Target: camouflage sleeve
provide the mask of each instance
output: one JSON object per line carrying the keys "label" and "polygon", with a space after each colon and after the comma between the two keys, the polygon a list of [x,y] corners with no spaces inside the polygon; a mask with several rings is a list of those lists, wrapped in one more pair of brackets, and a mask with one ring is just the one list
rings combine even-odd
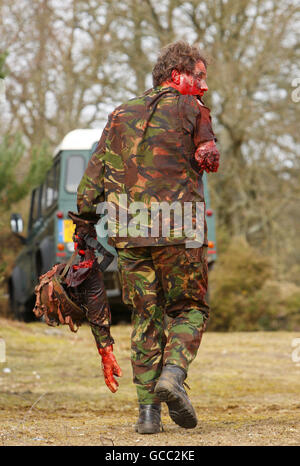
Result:
{"label": "camouflage sleeve", "polygon": [[114,341],[110,334],[110,329],[108,328],[103,327],[99,327],[91,323],[90,324],[91,329],[93,336],[94,336],[97,348],[104,348],[113,344],[114,344]]}
{"label": "camouflage sleeve", "polygon": [[77,191],[77,209],[79,214],[90,215],[96,215],[97,204],[104,200],[104,192],[103,179],[104,171],[103,154],[105,154],[106,146],[106,139],[109,131],[111,120],[111,114],[103,131],[95,151],[90,159],[87,167],[79,184]]}
{"label": "camouflage sleeve", "polygon": [[196,147],[205,142],[212,140],[216,140],[212,127],[210,112],[209,108],[205,106],[200,104],[198,100],[195,96],[185,95],[180,97],[180,113],[182,120],[182,125],[184,130],[192,135],[195,146]]}

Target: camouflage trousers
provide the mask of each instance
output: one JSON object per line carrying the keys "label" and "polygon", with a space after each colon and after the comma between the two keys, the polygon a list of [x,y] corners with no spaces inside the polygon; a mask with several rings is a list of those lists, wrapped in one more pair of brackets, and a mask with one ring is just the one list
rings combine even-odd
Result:
{"label": "camouflage trousers", "polygon": [[137,394],[139,403],[147,404],[157,402],[154,389],[164,364],[174,364],[186,370],[195,357],[197,353],[209,314],[209,307],[205,301],[205,297],[207,289],[207,247],[187,249],[184,244],[167,246],[139,247],[118,249],[118,263],[121,276],[123,301],[132,309],[131,359],[133,372],[133,380],[137,387]]}

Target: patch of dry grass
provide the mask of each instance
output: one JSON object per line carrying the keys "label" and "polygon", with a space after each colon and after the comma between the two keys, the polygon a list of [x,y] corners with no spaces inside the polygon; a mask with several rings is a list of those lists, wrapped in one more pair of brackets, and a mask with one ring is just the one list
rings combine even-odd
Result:
{"label": "patch of dry grass", "polygon": [[[130,325],[112,326],[112,333],[116,341],[115,354],[124,374],[120,381],[120,389],[113,395],[104,384],[99,359],[91,332],[87,325],[80,328],[78,334],[73,334],[65,327],[51,328],[42,323],[25,324],[0,318],[0,337],[6,341],[7,359],[5,363],[0,364],[0,444],[5,445],[208,445],[300,445],[300,399],[300,369],[291,358],[293,338],[300,337],[294,332],[256,332],[222,333],[206,332],[198,354],[190,369],[188,383],[191,388],[189,395],[197,411],[199,420],[198,426],[192,430],[181,429],[170,420],[166,406],[163,407],[163,420],[165,431],[160,434],[145,436],[134,433],[133,428],[138,413],[135,388],[132,382],[130,359]],[[3,368],[10,368],[10,373],[3,372]]]}

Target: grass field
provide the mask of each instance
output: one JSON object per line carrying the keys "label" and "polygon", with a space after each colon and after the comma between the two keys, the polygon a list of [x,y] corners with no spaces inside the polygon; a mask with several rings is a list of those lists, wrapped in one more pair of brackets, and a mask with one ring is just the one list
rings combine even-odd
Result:
{"label": "grass field", "polygon": [[114,395],[108,390],[103,381],[99,357],[88,325],[79,328],[78,334],[73,334],[65,327],[52,328],[43,323],[25,324],[0,318],[0,337],[6,342],[6,361],[0,364],[0,445],[148,445],[185,446],[208,445],[300,445],[300,366],[292,358],[292,340],[300,335],[294,332],[206,333],[196,359],[191,366],[187,382],[191,389],[188,393],[197,412],[199,421],[196,429],[186,430],[175,425],[168,416],[167,406],[163,405],[163,416],[164,432],[154,435],[141,435],[134,432],[133,427],[138,413],[135,388],[132,382],[130,359],[130,325],[112,326],[112,333],[116,341],[115,352],[118,361],[124,372],[118,392]]}

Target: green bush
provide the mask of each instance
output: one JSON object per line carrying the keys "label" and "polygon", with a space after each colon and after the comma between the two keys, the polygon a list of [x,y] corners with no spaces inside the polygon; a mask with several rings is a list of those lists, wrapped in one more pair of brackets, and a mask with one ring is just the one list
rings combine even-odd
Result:
{"label": "green bush", "polygon": [[[43,141],[39,146],[32,147],[30,152],[30,157],[26,160],[25,156],[26,150],[25,144],[23,143],[21,134],[5,134],[0,143],[0,212],[5,212],[15,203],[24,198],[33,188],[41,183],[45,177],[46,172],[50,167],[52,163],[52,159],[47,142]],[[20,170],[27,164],[28,168],[20,180]]]}
{"label": "green bush", "polygon": [[234,238],[226,251],[223,251],[210,275],[209,280],[211,292],[211,316],[209,326],[209,330],[230,331],[275,330],[279,329],[296,330],[300,329],[300,288],[294,284],[282,282],[276,279],[270,258],[261,255],[257,250],[253,248],[242,238]]}

